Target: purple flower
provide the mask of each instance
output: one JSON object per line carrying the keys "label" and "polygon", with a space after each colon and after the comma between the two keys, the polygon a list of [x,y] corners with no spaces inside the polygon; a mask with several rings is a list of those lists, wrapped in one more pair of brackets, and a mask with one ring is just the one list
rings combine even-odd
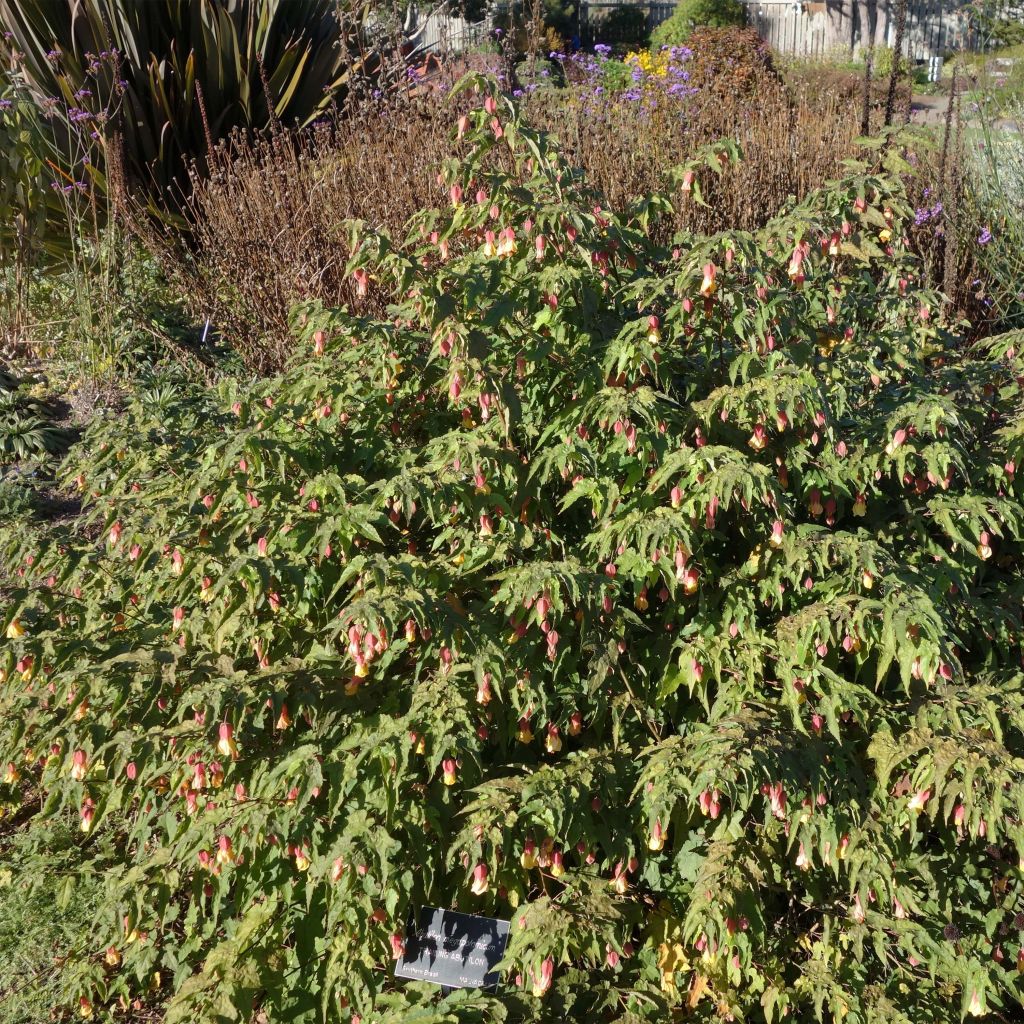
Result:
{"label": "purple flower", "polygon": [[978,237],[977,241],[979,245],[986,245],[991,241],[993,237],[989,227],[987,225]]}

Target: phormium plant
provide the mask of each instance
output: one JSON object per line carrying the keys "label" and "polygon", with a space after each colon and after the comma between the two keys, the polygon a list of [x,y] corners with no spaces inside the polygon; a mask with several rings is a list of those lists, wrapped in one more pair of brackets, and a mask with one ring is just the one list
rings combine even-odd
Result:
{"label": "phormium plant", "polygon": [[15,80],[24,83],[72,136],[81,122],[91,120],[104,141],[103,153],[115,138],[119,160],[128,182],[162,205],[177,200],[188,183],[187,169],[193,160],[204,166],[210,145],[237,130],[250,131],[276,124],[307,124],[344,97],[352,84],[380,68],[379,54],[360,45],[367,5],[345,5],[328,0],[247,0],[152,0],[144,4],[123,0],[0,0],[0,11],[6,31],[0,39],[0,51]]}
{"label": "phormium plant", "polygon": [[[6,801],[79,822],[83,852],[113,832],[121,855],[70,996],[87,1017],[167,1000],[167,1020],[518,1021],[809,1020],[934,1022],[1020,1006],[1024,709],[1021,662],[1021,356],[1010,336],[965,351],[938,322],[938,297],[921,287],[902,232],[908,217],[895,146],[758,231],[653,243],[648,228],[669,205],[659,196],[613,212],[484,80],[469,80],[477,95],[441,175],[445,208],[420,212],[399,240],[354,227],[356,291],[387,285],[394,299],[386,320],[310,305],[295,314],[299,351],[283,376],[201,392],[159,390],[88,433],[70,465],[91,514],[73,527],[8,531],[0,740]],[[450,994],[392,978],[409,913],[424,902],[512,920],[501,991]],[[677,172],[684,202],[736,153],[717,145]]]}

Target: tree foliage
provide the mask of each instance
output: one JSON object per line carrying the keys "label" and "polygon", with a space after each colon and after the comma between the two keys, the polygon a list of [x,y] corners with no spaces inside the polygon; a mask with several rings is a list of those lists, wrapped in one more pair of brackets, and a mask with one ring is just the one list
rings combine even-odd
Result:
{"label": "tree foliage", "polygon": [[[72,525],[9,532],[0,742],[7,801],[79,821],[84,854],[113,833],[122,861],[108,872],[105,908],[70,994],[87,1014],[166,999],[168,1022],[251,1019],[372,1021],[766,1019],[924,1022],[1018,1006],[1022,835],[1021,462],[1024,446],[1019,337],[968,346],[948,331],[904,244],[899,148],[891,144],[758,232],[650,241],[665,195],[612,212],[484,80],[469,79],[477,97],[441,173],[444,207],[419,213],[401,240],[354,227],[353,275],[393,288],[388,320],[310,305],[296,311],[295,363],[279,378],[199,390],[165,384],[141,391],[121,416],[93,428],[71,458],[88,514]],[[503,990],[451,994],[391,978],[410,912],[423,903],[511,919]],[[739,155],[722,143],[678,170],[673,201],[700,202],[700,183]]]}
{"label": "tree foliage", "polygon": [[695,29],[702,27],[721,28],[731,26],[740,27],[746,24],[746,7],[740,0],[680,0],[671,16],[659,25],[651,34],[652,47],[678,46],[686,43]]}

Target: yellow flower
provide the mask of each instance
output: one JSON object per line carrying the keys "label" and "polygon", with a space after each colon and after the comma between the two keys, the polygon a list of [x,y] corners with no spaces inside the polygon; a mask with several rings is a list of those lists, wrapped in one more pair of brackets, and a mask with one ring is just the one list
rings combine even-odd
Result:
{"label": "yellow flower", "polygon": [[676,973],[689,970],[690,965],[683,946],[678,943],[671,945],[663,943],[659,946],[657,963],[661,974],[661,989],[671,996],[678,994],[675,978]]}

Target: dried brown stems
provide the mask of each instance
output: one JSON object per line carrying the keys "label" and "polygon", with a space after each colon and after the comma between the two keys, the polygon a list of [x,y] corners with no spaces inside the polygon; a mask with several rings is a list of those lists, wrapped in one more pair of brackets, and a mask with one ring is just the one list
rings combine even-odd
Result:
{"label": "dried brown stems", "polygon": [[[196,227],[191,246],[186,249],[170,235],[160,241],[166,261],[191,299],[195,316],[207,320],[258,372],[273,370],[286,359],[294,345],[288,324],[289,309],[297,300],[320,299],[331,304],[356,303],[354,287],[343,271],[350,255],[344,222],[352,217],[397,234],[413,211],[445,201],[435,178],[442,160],[449,155],[456,110],[435,94],[367,105],[301,134],[273,131],[255,140],[240,138],[215,150],[210,178],[195,178],[188,212]],[[593,103],[579,94],[542,90],[527,102],[530,121],[558,136],[565,154],[616,207],[664,186],[665,172],[704,144],[725,136],[735,137],[744,150],[744,162],[718,179],[708,173],[701,184],[708,206],[683,202],[663,233],[755,228],[787,203],[837,175],[861,129],[859,110],[842,91],[808,80],[788,88],[775,75],[747,96],[710,89],[644,113],[642,105],[611,97]],[[364,312],[383,312],[383,301],[372,294],[357,307]]]}

